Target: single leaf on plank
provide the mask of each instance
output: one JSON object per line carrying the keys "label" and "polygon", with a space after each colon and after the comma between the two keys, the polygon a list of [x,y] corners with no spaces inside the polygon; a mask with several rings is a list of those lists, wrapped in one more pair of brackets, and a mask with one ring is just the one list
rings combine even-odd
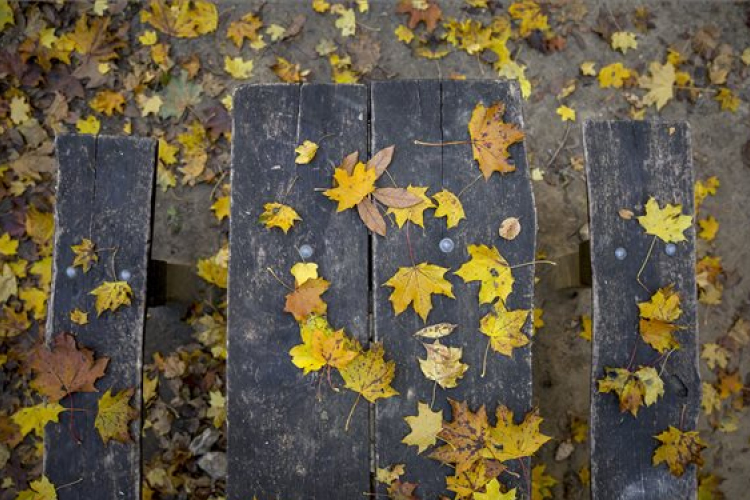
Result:
{"label": "single leaf on plank", "polygon": [[28,434],[33,431],[37,437],[43,438],[45,425],[51,422],[57,423],[59,418],[59,414],[66,410],[63,406],[56,402],[52,403],[48,402],[46,403],[40,403],[34,406],[23,408],[17,411],[12,415],[11,420],[20,428],[21,436],[24,437]]}
{"label": "single leaf on plank", "polygon": [[147,23],[166,34],[180,38],[194,38],[214,31],[218,24],[218,12],[216,6],[212,2],[203,0],[151,0],[149,5],[151,10],[142,9],[141,14],[141,21]]}
{"label": "single leaf on plank", "polygon": [[389,298],[393,305],[395,314],[399,316],[411,303],[416,313],[426,322],[432,307],[432,294],[444,295],[450,298],[455,298],[452,291],[452,284],[445,279],[444,275],[449,269],[425,262],[412,267],[402,267],[384,284],[394,289]]}
{"label": "single leaf on plank", "polygon": [[498,299],[505,301],[511,292],[514,281],[509,264],[501,255],[496,248],[483,245],[468,245],[468,251],[471,259],[465,263],[454,273],[460,277],[466,282],[480,281],[479,299],[480,304],[491,303]]}
{"label": "single leaf on plank", "polygon": [[372,194],[375,199],[390,208],[396,208],[403,209],[411,207],[423,201],[422,198],[411,192],[407,189],[401,188],[390,188],[377,188]]}
{"label": "single leaf on plank", "polygon": [[470,412],[467,402],[460,402],[448,399],[452,409],[453,421],[445,422],[438,436],[442,440],[446,443],[432,452],[429,457],[442,462],[455,465],[455,474],[460,474],[468,470],[478,461],[482,459],[482,452],[486,445],[490,428],[487,418],[486,410],[483,405],[476,413]]}
{"label": "single leaf on plank", "polygon": [[310,262],[298,262],[292,266],[290,271],[295,279],[295,288],[300,286],[310,279],[314,279],[318,278],[318,265]]}
{"label": "single leaf on plank", "polygon": [[314,158],[316,154],[319,147],[317,144],[309,140],[305,140],[302,144],[295,149],[295,153],[297,153],[297,157],[295,159],[295,164],[309,164]]}
{"label": "single leaf on plank", "polygon": [[606,367],[606,376],[598,381],[598,393],[604,393],[615,392],[619,398],[621,412],[630,411],[633,416],[637,416],[638,411],[643,404],[650,406],[656,402],[659,397],[664,395],[664,387],[663,382],[655,368],[651,367],[641,367],[633,372],[624,368],[612,368]]}
{"label": "single leaf on plank", "polygon": [[430,33],[435,30],[442,16],[442,11],[437,3],[433,0],[400,0],[396,10],[398,14],[409,14],[408,27],[412,29],[416,28],[419,23],[424,22],[427,30]]}
{"label": "single leaf on plank", "polygon": [[692,217],[689,215],[682,215],[682,204],[672,205],[667,203],[662,210],[655,198],[651,197],[647,202],[645,208],[645,215],[637,217],[638,221],[645,230],[646,234],[654,235],[666,243],[678,243],[686,240],[684,231],[692,226]]}
{"label": "single leaf on plank", "polygon": [[286,296],[286,302],[284,311],[292,314],[297,321],[302,321],[312,314],[322,315],[326,313],[327,308],[327,304],[321,299],[321,295],[329,288],[330,283],[321,277],[307,280]]}
{"label": "single leaf on plank", "polygon": [[449,347],[442,344],[438,340],[432,344],[423,344],[427,352],[427,358],[423,359],[419,358],[420,367],[426,378],[434,381],[444,389],[457,387],[458,379],[461,378],[469,367],[467,364],[461,363],[462,348],[458,347]]}
{"label": "single leaf on plank", "polygon": [[383,174],[391,163],[395,148],[393,145],[382,149],[373,155],[367,163],[368,168],[374,169],[378,179]]}
{"label": "single leaf on plank", "polygon": [[90,292],[90,294],[96,297],[95,305],[97,312],[97,316],[100,316],[104,311],[109,310],[113,312],[122,306],[127,306],[131,305],[132,290],[127,281],[118,281],[110,282],[106,281]]}
{"label": "single leaf on plank", "polygon": [[522,329],[529,316],[530,310],[507,310],[503,301],[499,301],[494,304],[493,311],[489,313],[480,320],[480,332],[486,335],[490,338],[490,346],[497,352],[506,356],[512,357],[513,348],[519,348],[529,344],[530,340],[524,333]]}
{"label": "single leaf on plank", "polygon": [[430,208],[436,208],[431,199],[426,194],[428,188],[424,187],[417,187],[410,185],[405,189],[413,195],[419,198],[420,202],[416,204],[412,205],[407,208],[389,208],[387,213],[395,215],[396,224],[401,228],[408,221],[424,228],[424,211]]}
{"label": "single leaf on plank", "polygon": [[648,89],[648,93],[643,97],[643,105],[655,105],[658,111],[674,97],[674,86],[676,78],[676,74],[674,66],[668,62],[663,65],[657,62],[650,62],[649,69],[651,76],[643,75],[639,78],[639,86],[644,89]]}
{"label": "single leaf on plank", "polygon": [[277,227],[283,230],[285,235],[292,226],[293,227],[296,221],[301,221],[302,219],[296,211],[292,207],[276,202],[264,204],[264,211],[259,218],[259,222],[269,229]]}
{"label": "single leaf on plank", "polygon": [[369,197],[365,197],[356,206],[361,219],[367,228],[376,234],[381,236],[385,236],[387,231],[386,222],[376,205]]}
{"label": "single leaf on plank", "polygon": [[437,202],[437,207],[434,214],[435,217],[446,217],[447,228],[452,228],[458,225],[461,220],[466,218],[463,206],[457,196],[451,192],[445,189],[433,195],[433,199]]}
{"label": "single leaf on plank", "polygon": [[367,168],[364,163],[359,162],[354,167],[350,175],[343,167],[336,168],[334,174],[334,178],[337,184],[336,187],[327,190],[323,193],[330,199],[338,202],[337,213],[353,207],[360,203],[364,198],[375,190],[375,183],[377,176],[374,169]]}
{"label": "single leaf on plank", "polygon": [[503,116],[505,112],[505,103],[497,102],[487,108],[481,103],[477,104],[474,109],[468,126],[470,135],[474,158],[478,163],[485,180],[489,179],[493,172],[508,173],[515,171],[516,167],[508,162],[510,155],[508,147],[523,140],[524,134],[516,125],[503,122]]}
{"label": "single leaf on plank", "polygon": [[399,479],[405,472],[405,464],[396,464],[391,466],[383,468],[377,468],[376,474],[376,478],[377,482],[385,484],[390,484]]}
{"label": "single leaf on plank", "polygon": [[129,425],[130,421],[139,416],[140,412],[128,404],[134,394],[135,390],[131,388],[112,395],[111,389],[106,391],[98,402],[98,409],[94,424],[100,435],[105,445],[112,439],[122,443],[127,443],[132,442],[129,429]]}
{"label": "single leaf on plank", "polygon": [[416,336],[433,339],[438,339],[450,335],[457,327],[457,325],[448,323],[440,323],[432,325],[423,328],[414,333],[414,336]]}
{"label": "single leaf on plank", "polygon": [[552,438],[540,432],[539,428],[543,419],[539,415],[538,409],[533,410],[527,413],[520,424],[515,424],[513,412],[503,405],[499,405],[496,410],[497,424],[490,430],[488,446],[483,453],[483,457],[494,459],[502,462],[532,456],[543,445]]}
{"label": "single leaf on plank", "polygon": [[680,300],[679,294],[673,290],[673,285],[659,289],[648,301],[637,304],[640,312],[639,328],[643,340],[660,353],[679,348],[680,344],[674,337],[673,333],[681,327],[672,323],[681,317]]}
{"label": "single leaf on plank", "polygon": [[362,353],[339,371],[345,382],[345,387],[350,389],[360,394],[371,403],[383,398],[387,398],[400,394],[390,386],[395,374],[395,362],[384,360],[384,350],[381,343],[373,343],[369,350]]}
{"label": "single leaf on plank", "polygon": [[98,261],[98,256],[95,249],[95,245],[91,240],[84,238],[80,244],[70,246],[75,255],[73,263],[73,267],[79,266],[83,269],[84,273],[88,272],[92,265]]}
{"label": "single leaf on plank", "polygon": [[98,392],[94,385],[95,381],[103,376],[110,358],[104,357],[95,360],[92,350],[84,348],[78,348],[74,337],[67,333],[62,333],[53,338],[51,348],[40,345],[33,350],[28,357],[27,365],[36,374],[31,383],[31,387],[54,403],[72,393],[79,392]]}
{"label": "single leaf on plank", "polygon": [[706,447],[705,443],[701,440],[697,431],[682,431],[674,427],[670,426],[667,430],[654,438],[662,443],[656,450],[653,456],[653,465],[657,466],[665,461],[674,476],[681,477],[684,473],[687,466],[691,463],[701,467],[704,463],[700,453]]}
{"label": "single leaf on plank", "polygon": [[419,447],[417,454],[422,452],[437,442],[437,435],[442,429],[442,410],[433,412],[427,404],[419,402],[416,416],[408,416],[403,418],[411,428],[411,432],[402,439],[402,443]]}

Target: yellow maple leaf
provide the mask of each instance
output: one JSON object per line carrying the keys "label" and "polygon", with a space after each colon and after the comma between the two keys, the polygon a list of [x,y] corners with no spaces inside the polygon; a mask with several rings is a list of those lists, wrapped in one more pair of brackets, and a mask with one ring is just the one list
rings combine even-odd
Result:
{"label": "yellow maple leaf", "polygon": [[411,432],[404,437],[401,442],[408,445],[418,446],[418,454],[422,452],[437,442],[437,435],[442,429],[442,410],[438,411],[432,411],[428,404],[418,402],[417,415],[404,417],[404,419],[411,428]]}
{"label": "yellow maple leaf", "polygon": [[721,109],[723,111],[729,111],[735,113],[738,109],[740,104],[740,100],[734,92],[727,88],[720,88],[714,99],[720,103]]}
{"label": "yellow maple leaf", "polygon": [[673,332],[681,328],[673,324],[680,316],[682,312],[680,308],[680,298],[671,285],[660,289],[647,301],[638,304],[640,315],[639,327],[642,338],[655,349],[661,353],[671,349],[679,348],[680,344],[673,336]]}
{"label": "yellow maple leaf", "polygon": [[326,361],[319,353],[313,349],[313,337],[318,331],[318,335],[327,336],[331,336],[334,332],[325,317],[317,315],[311,315],[299,323],[302,343],[291,348],[289,353],[292,358],[292,363],[299,368],[303,369],[305,375],[313,371],[317,371],[325,366]]}
{"label": "yellow maple leaf", "polygon": [[141,10],[141,21],[149,23],[155,28],[169,35],[181,38],[194,38],[214,31],[218,24],[218,12],[215,4],[205,0],[150,0],[151,11]]}
{"label": "yellow maple leaf", "polygon": [[407,208],[389,208],[387,213],[394,215],[396,223],[400,229],[408,221],[424,228],[424,211],[431,208],[435,208],[435,204],[432,201],[426,194],[428,188],[424,187],[417,187],[410,185],[406,188],[407,191],[422,200],[422,201]]}
{"label": "yellow maple leaf", "polygon": [[216,429],[221,428],[226,419],[226,397],[218,390],[209,392],[209,407],[206,414],[208,417],[213,419],[213,424]]}
{"label": "yellow maple leaf", "polygon": [[546,466],[544,464],[540,464],[533,467],[532,472],[532,500],[543,500],[547,498],[553,498],[553,493],[552,489],[558,482],[550,475],[545,473]]}
{"label": "yellow maple leaf", "polygon": [[706,217],[708,218],[698,220],[698,223],[701,229],[698,235],[700,238],[710,242],[714,240],[719,229],[719,222],[712,216]]}
{"label": "yellow maple leaf", "polygon": [[520,21],[519,32],[520,36],[525,38],[530,35],[533,31],[538,30],[543,32],[549,29],[548,20],[547,16],[543,14],[538,3],[533,0],[521,0],[513,3],[508,7],[508,12],[513,19]]}
{"label": "yellow maple leaf", "polygon": [[659,111],[674,96],[674,87],[676,75],[674,66],[668,62],[663,65],[657,62],[651,62],[649,66],[650,76],[643,75],[639,79],[639,87],[649,90],[643,100],[644,105],[655,105]]}
{"label": "yellow maple leaf", "polygon": [[427,379],[434,381],[444,389],[456,387],[459,380],[470,366],[461,362],[462,348],[458,347],[449,347],[442,344],[438,340],[431,344],[423,344],[427,352],[427,359],[418,358],[421,370]]}
{"label": "yellow maple leaf", "polygon": [[637,49],[638,44],[635,33],[622,31],[618,31],[613,33],[611,39],[611,47],[615,50],[619,50],[625,55],[629,49]]}
{"label": "yellow maple leaf", "polygon": [[57,500],[57,496],[55,487],[46,476],[42,476],[40,479],[31,481],[29,489],[21,491],[15,500]]}
{"label": "yellow maple leaf", "polygon": [[309,280],[318,278],[318,265],[314,263],[306,263],[300,262],[293,265],[290,271],[295,279],[295,287],[299,287]]}
{"label": "yellow maple leaf", "polygon": [[480,459],[467,470],[463,472],[457,472],[452,476],[446,477],[446,487],[449,491],[453,491],[457,494],[456,498],[471,498],[475,492],[481,492],[489,482],[499,476],[502,472],[506,470],[506,467],[496,460]]}
{"label": "yellow maple leaf", "polygon": [[77,245],[72,245],[71,248],[74,253],[73,267],[77,267],[79,266],[83,269],[84,273],[88,272],[92,265],[94,263],[98,262],[98,256],[95,249],[95,244],[90,240],[85,238]]}
{"label": "yellow maple leaf", "polygon": [[197,266],[197,271],[199,276],[208,282],[225,289],[227,288],[228,266],[228,247],[223,247],[214,255],[205,259],[199,259]]}
{"label": "yellow maple leaf", "polygon": [[515,424],[512,411],[503,405],[499,405],[496,410],[497,424],[489,430],[489,437],[486,447],[482,452],[482,456],[503,462],[520,458],[531,456],[542,446],[552,438],[541,433],[539,428],[543,420],[539,415],[538,410],[533,410],[527,413],[520,424]]}
{"label": "yellow maple leaf", "polygon": [[334,176],[337,186],[327,190],[324,193],[328,198],[334,201],[338,201],[337,213],[353,207],[360,203],[364,198],[375,190],[375,182],[377,179],[377,173],[374,168],[368,168],[363,162],[358,162],[353,169],[351,175],[345,168],[339,167],[335,169]]}
{"label": "yellow maple leaf", "polygon": [[575,110],[567,106],[564,105],[557,108],[556,113],[561,117],[562,121],[570,121],[575,122],[576,118],[576,114]]}
{"label": "yellow maple leaf", "polygon": [[444,295],[450,298],[455,298],[452,291],[452,285],[443,276],[449,269],[425,262],[412,267],[401,267],[384,285],[395,288],[389,298],[393,305],[395,314],[399,316],[411,303],[416,313],[426,322],[432,307],[432,294]]}
{"label": "yellow maple leaf", "polygon": [[220,221],[230,216],[230,200],[228,195],[218,197],[215,202],[211,205],[211,209],[214,213],[215,217]]}
{"label": "yellow maple leaf", "polygon": [[580,71],[582,75],[587,76],[596,76],[597,74],[595,67],[596,63],[592,61],[586,61],[580,64]]}
{"label": "yellow maple leaf", "polygon": [[17,294],[18,290],[18,283],[17,278],[12,269],[7,263],[3,263],[2,268],[0,268],[0,303],[4,303],[11,297]]}
{"label": "yellow maple leaf", "polygon": [[246,38],[251,42],[251,47],[257,50],[265,46],[260,31],[263,26],[261,19],[250,12],[237,21],[233,21],[229,26],[227,30],[227,37],[233,41],[237,48],[241,48]]}
{"label": "yellow maple leaf", "polygon": [[356,19],[354,10],[345,8],[344,5],[336,4],[331,7],[331,13],[335,14],[339,16],[334,23],[336,28],[338,28],[341,32],[341,36],[346,37],[355,35],[356,31]]}
{"label": "yellow maple leaf", "polygon": [[474,159],[478,162],[480,170],[487,181],[493,172],[508,173],[515,171],[516,167],[508,162],[510,155],[508,150],[510,146],[523,140],[524,132],[514,124],[504,123],[503,118],[505,111],[505,103],[497,102],[486,108],[482,103],[478,103],[474,109],[468,127],[471,140]]}
{"label": "yellow maple leaf", "polygon": [[598,78],[601,88],[607,88],[612,87],[617,88],[621,88],[626,80],[631,77],[631,71],[623,66],[622,63],[615,63],[602,67],[599,72]]}
{"label": "yellow maple leaf", "polygon": [[25,96],[16,96],[11,99],[10,109],[11,113],[10,114],[11,120],[14,124],[19,125],[29,120],[31,108],[29,105]]}
{"label": "yellow maple leaf", "polygon": [[287,83],[301,83],[305,81],[311,70],[302,70],[300,64],[295,64],[281,57],[276,57],[276,62],[271,67],[272,71],[283,81]]}
{"label": "yellow maple leaf", "polygon": [[530,340],[523,332],[523,328],[529,316],[530,310],[516,310],[510,311],[506,309],[504,302],[501,300],[495,303],[493,310],[481,319],[480,324],[480,331],[490,338],[490,344],[494,351],[512,358],[512,352],[514,348],[519,348],[529,344]]}
{"label": "yellow maple leaf", "polygon": [[278,227],[287,233],[290,228],[293,227],[296,221],[301,221],[302,219],[296,211],[292,207],[276,202],[264,204],[264,211],[259,218],[259,222],[265,225],[266,228],[270,229],[274,227]]}
{"label": "yellow maple leaf", "polygon": [[[158,95],[154,95],[150,97],[140,94],[136,99],[141,109],[141,116],[146,117],[150,115],[158,115],[163,104],[163,99]],[[160,141],[164,141],[161,138]]]}
{"label": "yellow maple leaf", "polygon": [[468,245],[468,251],[471,259],[465,263],[454,273],[462,278],[465,282],[480,281],[479,299],[480,304],[491,303],[498,298],[504,302],[510,294],[514,281],[510,267],[506,261],[495,247],[489,247],[485,245]]}
{"label": "yellow maple leaf", "polygon": [[717,390],[712,384],[704,382],[702,383],[701,400],[701,406],[706,414],[706,415],[710,415],[715,411],[721,410],[722,403]]}
{"label": "yellow maple leaf", "polygon": [[485,492],[474,492],[472,498],[474,500],[516,500],[516,488],[513,488],[504,493],[500,492],[500,484],[496,477],[487,483]]}
{"label": "yellow maple leaf", "polygon": [[90,292],[90,295],[94,295],[96,298],[95,306],[99,317],[105,310],[115,311],[122,306],[127,306],[131,305],[132,290],[127,281],[114,281],[112,282],[106,281]]}
{"label": "yellow maple leaf", "polygon": [[720,185],[719,179],[715,176],[710,176],[706,181],[698,180],[695,183],[695,209],[697,213],[700,209],[701,205],[708,196],[715,196],[717,189]]}
{"label": "yellow maple leaf", "polygon": [[650,406],[656,402],[659,397],[664,395],[664,387],[663,382],[655,368],[651,367],[641,367],[634,372],[624,368],[607,368],[605,370],[606,376],[598,381],[598,393],[604,393],[615,392],[619,398],[621,412],[630,411],[632,415],[636,416],[642,404]]}
{"label": "yellow maple leaf", "polygon": [[447,228],[452,228],[458,225],[461,220],[466,218],[463,206],[458,197],[447,189],[443,189],[443,190],[433,195],[433,199],[437,202],[437,207],[434,214],[435,217],[446,217]]}
{"label": "yellow maple leaf", "polygon": [[74,323],[80,325],[84,325],[88,324],[88,314],[77,308],[70,312],[70,320]]}
{"label": "yellow maple leaf", "polygon": [[109,90],[105,90],[97,93],[93,99],[89,102],[89,106],[96,111],[104,114],[107,116],[111,116],[115,113],[121,113],[124,111],[125,99],[123,95],[117,92]]}
{"label": "yellow maple leaf", "polygon": [[22,438],[32,432],[38,437],[44,438],[44,429],[47,424],[51,422],[57,423],[59,420],[59,414],[67,409],[57,402],[51,403],[47,402],[38,404],[34,406],[23,408],[17,411],[12,415],[11,420],[19,427]]}
{"label": "yellow maple leaf", "polygon": [[76,128],[80,134],[84,134],[97,135],[99,132],[101,127],[101,123],[93,114],[84,119],[83,118],[79,118],[76,123]]}
{"label": "yellow maple leaf", "polygon": [[394,32],[398,40],[407,44],[411,43],[414,38],[414,34],[412,30],[407,27],[403,25],[398,25]]}
{"label": "yellow maple leaf", "polygon": [[19,244],[18,240],[12,239],[9,233],[3,233],[0,237],[0,254],[7,256],[11,256],[15,255]]}
{"label": "yellow maple leaf", "polygon": [[7,25],[15,25],[14,12],[10,5],[8,0],[0,0],[0,33],[4,30]]}
{"label": "yellow maple leaf", "polygon": [[158,37],[155,31],[151,30],[147,30],[138,37],[140,43],[146,46],[150,46],[156,44],[158,40]]}
{"label": "yellow maple leaf", "polygon": [[656,436],[654,438],[662,443],[655,451],[653,457],[653,465],[656,466],[666,461],[671,473],[675,476],[680,477],[685,473],[685,467],[692,463],[698,466],[703,466],[703,460],[701,456],[701,451],[706,447],[705,443],[701,440],[697,431],[682,431],[674,427],[670,426],[667,430]]}
{"label": "yellow maple leaf", "polygon": [[656,236],[666,243],[675,243],[685,241],[684,231],[692,226],[692,216],[682,214],[682,204],[672,205],[667,203],[662,210],[655,198],[650,197],[645,207],[645,215],[641,216],[637,218],[641,226],[645,229],[646,233]]}
{"label": "yellow maple leaf", "polygon": [[331,7],[330,3],[326,0],[313,0],[312,5],[313,10],[318,13],[324,13],[328,11]]}
{"label": "yellow maple leaf", "polygon": [[98,402],[98,409],[94,424],[105,445],[112,439],[122,443],[128,443],[132,441],[129,427],[130,421],[141,415],[139,411],[129,405],[129,401],[133,396],[135,391],[131,388],[119,392],[113,395],[110,389],[106,391]]}
{"label": "yellow maple leaf", "polygon": [[295,148],[295,153],[297,153],[297,157],[295,159],[295,164],[309,164],[314,158],[319,147],[317,144],[309,140],[305,140],[302,144]]}
{"label": "yellow maple leaf", "polygon": [[339,371],[345,382],[345,387],[350,389],[360,394],[368,401],[372,403],[382,398],[387,398],[400,394],[390,386],[395,374],[395,362],[384,360],[384,350],[381,343],[373,343],[368,351],[363,352]]}
{"label": "yellow maple leaf", "polygon": [[225,56],[224,63],[224,68],[226,72],[236,79],[248,79],[251,77],[254,64],[252,60],[245,60],[241,57],[236,57],[232,58],[228,56]]}
{"label": "yellow maple leaf", "polygon": [[705,343],[702,347],[701,358],[705,360],[709,368],[713,370],[718,367],[722,369],[726,368],[729,360],[730,352],[724,347],[716,343]]}
{"label": "yellow maple leaf", "polygon": [[48,293],[41,289],[37,288],[27,288],[19,290],[18,296],[24,304],[24,311],[33,312],[33,318],[39,320],[46,317],[46,304],[48,296]]}

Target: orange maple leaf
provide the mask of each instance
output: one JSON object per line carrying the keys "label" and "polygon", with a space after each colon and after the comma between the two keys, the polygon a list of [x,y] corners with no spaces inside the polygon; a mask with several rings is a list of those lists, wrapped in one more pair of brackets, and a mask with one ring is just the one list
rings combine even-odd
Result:
{"label": "orange maple leaf", "polygon": [[516,167],[507,162],[510,155],[508,147],[524,139],[524,133],[516,125],[503,122],[503,116],[505,112],[505,105],[501,102],[497,102],[487,108],[481,103],[477,104],[473,112],[468,126],[471,140],[474,157],[477,161],[480,169],[487,181],[493,172],[508,173],[515,171]]}

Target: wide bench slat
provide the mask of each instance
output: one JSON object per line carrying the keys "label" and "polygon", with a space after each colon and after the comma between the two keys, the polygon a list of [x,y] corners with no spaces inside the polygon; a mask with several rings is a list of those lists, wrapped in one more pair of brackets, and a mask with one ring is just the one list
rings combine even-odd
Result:
{"label": "wide bench slat", "polygon": [[[603,378],[605,367],[652,366],[660,355],[640,338],[638,302],[648,301],[652,295],[635,280],[654,237],[645,234],[635,218],[626,221],[617,213],[622,209],[632,210],[637,216],[643,214],[646,202],[653,196],[661,204],[682,204],[684,214],[694,215],[694,190],[689,128],[683,123],[661,123],[604,121],[585,123],[584,142],[588,187],[593,283],[593,340],[591,426],[591,474],[593,499],[634,499],[694,498],[696,493],[695,466],[690,466],[681,478],[674,477],[665,465],[652,466],[652,456],[659,443],[653,438],[671,426],[684,430],[695,430],[699,410],[700,394],[697,348],[695,261],[695,233],[692,227],[685,231],[687,241],[676,244],[676,255],[667,256],[664,242],[657,241],[641,277],[643,284],[652,292],[673,283],[681,299],[682,314],[677,323],[683,328],[675,333],[682,347],[669,355],[661,375],[665,386],[665,396],[649,407],[641,407],[636,419],[629,413],[620,413],[617,397],[613,394],[599,394],[596,380]],[[621,247],[628,253],[622,261],[617,258],[614,251]],[[662,361],[655,364],[659,371]],[[630,360],[635,345],[635,357]]]}
{"label": "wide bench slat", "polygon": [[[315,250],[309,261],[318,263],[320,275],[332,283],[325,296],[330,323],[368,345],[368,235],[355,210],[336,213],[336,205],[315,188],[330,188],[334,165],[339,165],[345,155],[358,150],[363,160],[367,153],[367,94],[365,86],[310,85],[256,85],[239,88],[234,97],[234,113],[230,239],[227,388],[228,410],[228,499],[260,498],[359,498],[370,489],[369,413],[367,405],[360,403],[347,433],[343,432],[347,415],[357,395],[350,391],[332,392],[324,373],[305,376],[290,360],[289,349],[302,342],[295,319],[283,310],[287,291],[267,269],[288,283],[294,283],[288,270],[301,259],[297,249],[306,244]],[[279,229],[268,230],[257,221],[265,203],[283,202],[295,208],[302,218],[286,235]],[[321,145],[312,164],[296,166],[294,149],[306,139]]]}
{"label": "wide bench slat", "polygon": [[[443,343],[452,347],[463,347],[463,362],[471,366],[455,388],[444,390],[437,386],[434,409],[443,409],[443,419],[450,420],[451,411],[446,398],[468,402],[472,412],[485,404],[493,422],[496,404],[502,403],[514,410],[518,419],[531,408],[531,345],[514,350],[512,359],[490,350],[488,355],[486,377],[480,377],[488,338],[479,332],[479,319],[491,310],[489,305],[478,306],[478,283],[466,284],[452,273],[470,258],[466,250],[469,244],[495,245],[511,265],[533,262],[535,253],[536,217],[524,145],[518,144],[510,148],[518,171],[502,176],[494,174],[488,182],[480,179],[460,196],[467,218],[451,229],[446,229],[446,218],[435,218],[431,210],[425,214],[424,229],[409,223],[401,229],[389,224],[388,236],[373,238],[374,336],[384,343],[387,358],[396,361],[396,375],[393,385],[401,395],[377,403],[375,444],[378,468],[404,462],[407,473],[401,480],[419,483],[417,491],[422,498],[433,498],[446,493],[446,478],[453,470],[400,442],[411,431],[403,417],[417,414],[417,402],[431,403],[433,382],[425,378],[416,359],[426,357],[420,338],[411,335],[426,325],[411,307],[397,317],[389,298],[392,288],[382,286],[401,267],[411,266],[411,253],[416,263],[427,262],[451,269],[445,276],[453,285],[456,300],[433,294],[433,307],[426,324],[448,322],[460,325]],[[474,107],[479,102],[489,105],[501,100],[507,107],[505,121],[522,126],[521,103],[517,86],[513,83],[486,81],[466,82],[396,81],[373,83],[371,89],[371,152],[395,144],[395,154],[389,172],[399,186],[430,186],[428,194],[433,195],[444,187],[457,195],[480,175],[469,144],[438,147],[415,145],[414,140],[432,142],[468,140],[467,127]],[[532,309],[534,265],[513,270],[516,282],[507,303],[509,309]],[[500,239],[498,231],[501,221],[512,216],[521,219],[522,231],[514,241]],[[513,479],[504,473],[501,482],[519,487],[519,498],[529,498],[526,478]],[[451,253],[443,253],[438,245],[445,236],[453,239],[456,247]],[[523,330],[531,336],[530,318]],[[382,484],[377,492],[387,493]],[[520,472],[517,462],[513,470]]]}
{"label": "wide bench slat", "polygon": [[[130,405],[140,411],[143,334],[145,315],[147,274],[151,235],[152,201],[156,156],[156,142],[140,138],[68,135],[57,137],[56,146],[59,169],[57,189],[55,244],[52,284],[46,333],[48,341],[61,332],[73,332],[79,344],[94,351],[96,357],[106,356],[110,358],[105,376],[96,383],[100,391],[111,389],[113,393],[130,388],[136,389]],[[105,446],[93,424],[100,393],[78,393],[62,401],[63,406],[87,410],[61,413],[59,424],[48,425],[45,431],[45,473],[55,485],[67,485],[57,491],[58,499],[138,499],[141,491],[141,422],[138,417],[131,424],[132,443],[124,445],[112,440]],[[97,316],[91,291],[103,282],[120,280],[122,271],[128,271],[133,304]],[[92,240],[99,251],[99,261],[86,274],[78,267],[70,277],[74,254],[71,248],[84,238]],[[70,314],[76,307],[88,313],[88,325],[78,325],[71,321]]]}

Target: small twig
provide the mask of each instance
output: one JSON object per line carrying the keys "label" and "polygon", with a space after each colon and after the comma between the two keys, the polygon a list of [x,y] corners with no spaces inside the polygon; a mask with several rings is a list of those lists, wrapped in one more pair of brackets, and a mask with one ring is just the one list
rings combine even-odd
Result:
{"label": "small twig", "polygon": [[547,260],[534,260],[534,261],[518,264],[512,266],[508,266],[509,269],[515,269],[532,265],[541,264],[547,264],[555,266],[557,265],[557,263],[553,261]]}
{"label": "small twig", "polygon": [[70,487],[75,485],[83,481],[82,477],[74,481],[60,485],[55,487],[55,490],[58,491],[64,488]]}
{"label": "small twig", "polygon": [[459,198],[470,188],[483,178],[483,174],[480,174],[460,191],[455,197]]}
{"label": "small twig", "polygon": [[280,284],[286,288],[291,291],[294,291],[294,288],[291,287],[282,281],[270,267],[265,268]]}
{"label": "small twig", "polygon": [[547,163],[545,168],[548,169],[552,164],[559,154],[566,142],[569,134],[570,128],[570,122],[566,122],[566,126],[565,131],[563,137],[556,150],[550,159]]}
{"label": "small twig", "polygon": [[472,142],[469,140],[457,141],[439,142],[439,143],[420,141],[422,140],[414,140],[414,144],[417,145],[435,147],[441,147],[451,145],[462,145],[469,144]]}
{"label": "small twig", "polygon": [[490,347],[491,343],[491,339],[488,339],[486,348],[484,353],[483,360],[482,370],[481,374],[481,378],[485,377],[486,373],[488,354]]}
{"label": "small twig", "polygon": [[650,257],[656,242],[657,237],[655,234],[654,236],[646,256],[636,277],[637,281],[647,292],[651,293],[649,289],[644,285],[640,278]]}
{"label": "small twig", "polygon": [[355,409],[361,397],[361,393],[360,395],[359,393],[350,411],[345,424],[345,432],[348,432],[349,428],[349,425]]}

